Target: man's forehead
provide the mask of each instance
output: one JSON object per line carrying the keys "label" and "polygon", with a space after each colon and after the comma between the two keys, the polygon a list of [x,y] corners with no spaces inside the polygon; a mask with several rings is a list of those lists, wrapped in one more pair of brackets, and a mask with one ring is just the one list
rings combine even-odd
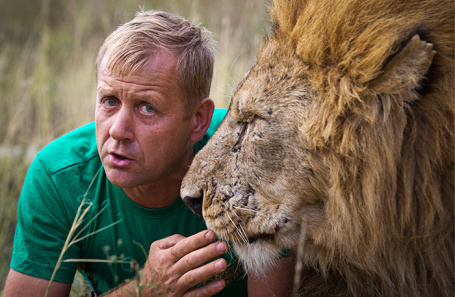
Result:
{"label": "man's forehead", "polygon": [[155,63],[153,62],[159,59],[165,59],[169,62],[176,63],[177,59],[176,54],[167,49],[161,48],[156,48],[154,49],[144,50],[138,51],[122,52],[118,52],[114,50],[108,50],[104,55],[101,64],[107,65],[107,69],[108,68],[112,70],[123,71],[127,71],[134,72],[141,68],[148,67],[153,67]]}
{"label": "man's forehead", "polygon": [[99,79],[108,77],[126,79],[130,79],[134,81],[145,83],[151,78],[155,78],[157,76],[161,76],[165,79],[170,80],[175,83],[177,80],[177,74],[176,69],[177,59],[173,53],[165,50],[160,50],[155,52],[147,57],[143,57],[141,61],[135,64],[133,64],[129,59],[120,59],[114,55],[107,53],[104,56],[99,66],[97,77],[97,84]]}

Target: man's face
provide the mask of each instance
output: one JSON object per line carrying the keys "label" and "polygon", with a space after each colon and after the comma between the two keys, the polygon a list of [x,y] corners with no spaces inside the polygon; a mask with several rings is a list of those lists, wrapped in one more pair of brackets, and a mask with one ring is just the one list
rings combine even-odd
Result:
{"label": "man's face", "polygon": [[95,115],[97,146],[107,177],[113,184],[123,188],[133,188],[141,186],[165,186],[168,181],[181,181],[193,157],[193,143],[189,140],[192,128],[191,120],[185,118],[185,109],[184,98],[176,83],[175,57],[170,52],[162,51],[153,55],[150,60],[138,74],[124,76],[118,76],[110,72],[106,67],[107,60],[106,56],[98,69],[97,92],[97,102]]}

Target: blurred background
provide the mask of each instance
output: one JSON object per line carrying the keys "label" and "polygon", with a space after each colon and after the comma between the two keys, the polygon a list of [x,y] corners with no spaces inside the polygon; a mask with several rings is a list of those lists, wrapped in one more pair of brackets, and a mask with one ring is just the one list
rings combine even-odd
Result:
{"label": "blurred background", "polygon": [[95,86],[94,65],[97,51],[104,39],[120,24],[132,19],[136,11],[154,9],[163,10],[181,15],[194,23],[200,23],[214,33],[218,46],[211,96],[217,107],[228,107],[233,90],[242,77],[255,62],[257,48],[262,38],[269,31],[266,0],[42,0],[0,0],[0,297],[8,270],[16,221],[16,205],[27,170],[36,153],[45,145],[56,138],[94,119]]}

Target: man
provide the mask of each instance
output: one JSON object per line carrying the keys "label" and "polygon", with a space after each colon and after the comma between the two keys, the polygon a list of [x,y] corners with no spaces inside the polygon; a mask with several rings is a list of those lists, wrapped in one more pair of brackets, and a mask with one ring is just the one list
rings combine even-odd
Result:
{"label": "man", "polygon": [[[106,39],[97,56],[97,99],[94,123],[82,127],[56,140],[39,153],[30,167],[18,205],[18,220],[10,269],[3,296],[44,296],[68,234],[74,234],[50,287],[48,296],[68,296],[76,269],[80,270],[90,283],[95,293],[110,296],[135,296],[142,289],[142,296],[211,296],[221,291],[220,296],[247,296],[247,281],[233,254],[224,242],[215,242],[214,232],[205,229],[203,221],[186,208],[179,197],[180,184],[195,154],[203,145],[225,115],[225,111],[215,110],[213,102],[208,97],[213,69],[214,57],[210,33],[177,16],[163,12],[151,11],[138,14],[132,21],[121,26]],[[251,277],[247,279],[249,296],[288,295],[290,272],[288,259],[282,258],[270,275],[262,279]],[[71,227],[76,217],[82,219],[74,233]],[[136,262],[145,269],[138,274]],[[124,282],[136,276],[135,280]]]}

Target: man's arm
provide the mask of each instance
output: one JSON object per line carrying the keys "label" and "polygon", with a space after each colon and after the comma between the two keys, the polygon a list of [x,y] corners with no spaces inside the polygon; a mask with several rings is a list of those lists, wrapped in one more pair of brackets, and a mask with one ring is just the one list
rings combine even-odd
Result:
{"label": "man's arm", "polygon": [[[27,275],[17,271],[10,269],[6,282],[2,297],[12,297],[35,296],[44,296],[48,286],[49,280],[44,279]],[[54,281],[51,286],[47,297],[65,297],[69,295],[72,284],[70,283],[58,282]]]}
{"label": "man's arm", "polygon": [[290,296],[292,292],[294,276],[294,262],[292,257],[288,256],[279,259],[276,265],[267,272],[267,275],[263,276],[259,276],[249,275],[248,280],[248,296],[253,297],[272,296],[281,297]]}
{"label": "man's arm", "polygon": [[[188,297],[195,296],[211,296],[221,291],[225,286],[224,280],[218,280],[201,287],[193,288],[198,284],[223,271],[228,267],[225,259],[221,259],[205,264],[211,260],[225,253],[227,249],[225,242],[210,243],[215,240],[214,232],[206,230],[186,238],[180,235],[174,235],[155,242],[151,246],[149,256],[145,265],[142,276],[139,281],[143,286],[143,296],[184,296]],[[27,275],[11,269],[7,279],[3,297],[44,296],[49,282],[48,280]],[[133,281],[106,294],[105,296],[136,296],[136,289],[138,285],[138,281]],[[65,297],[69,295],[71,284],[53,281],[48,297]]]}

